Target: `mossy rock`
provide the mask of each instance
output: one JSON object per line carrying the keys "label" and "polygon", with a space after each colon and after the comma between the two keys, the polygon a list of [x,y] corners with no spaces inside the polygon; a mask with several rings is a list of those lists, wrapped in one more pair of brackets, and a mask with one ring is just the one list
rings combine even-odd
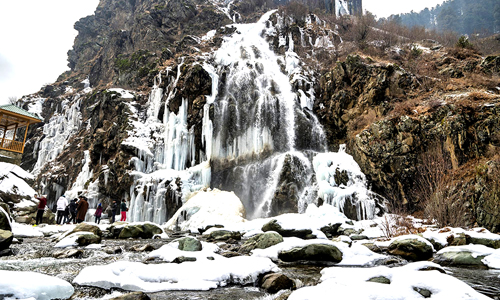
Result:
{"label": "mossy rock", "polygon": [[244,242],[239,251],[241,253],[248,253],[255,249],[265,249],[272,246],[277,244],[283,242],[283,237],[279,233],[275,232],[266,232],[261,234],[256,235],[250,238]]}
{"label": "mossy rock", "polygon": [[202,250],[202,246],[201,242],[196,239],[192,237],[186,237],[176,240],[179,244],[178,247],[179,250],[186,251],[200,251]]}

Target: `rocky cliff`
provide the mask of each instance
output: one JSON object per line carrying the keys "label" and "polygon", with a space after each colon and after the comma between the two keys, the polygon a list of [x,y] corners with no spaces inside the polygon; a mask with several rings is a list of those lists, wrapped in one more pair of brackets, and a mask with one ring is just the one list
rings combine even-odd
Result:
{"label": "rocky cliff", "polygon": [[[343,33],[351,27],[329,24],[316,15],[288,9],[260,16],[275,4],[268,2],[242,1],[229,4],[200,1],[102,0],[93,16],[85,17],[74,25],[79,33],[72,50],[68,53],[71,70],[36,94],[23,97],[24,107],[31,110],[39,104],[46,123],[31,130],[22,166],[35,172],[37,189],[53,200],[63,193],[85,191],[93,202],[101,201],[106,206],[113,199],[130,199],[133,219],[160,222],[168,220],[182,204],[187,194],[210,187],[236,191],[250,213],[265,211],[269,215],[301,211],[310,203],[331,203],[336,198],[315,187],[319,179],[313,159],[317,153],[337,151],[342,143],[358,163],[373,191],[382,195],[395,207],[423,212],[430,194],[422,189],[422,182],[431,176],[423,170],[432,153],[440,153],[449,195],[467,210],[465,221],[499,231],[498,189],[491,189],[498,166],[499,128],[498,89],[494,79],[498,74],[498,57],[485,58],[468,52],[455,53],[435,44],[398,49],[378,58],[358,53],[343,58],[338,54],[353,49],[354,41]],[[361,194],[354,194],[341,199],[342,209],[353,218],[359,216]],[[350,179],[346,170],[336,169],[330,181],[342,187],[365,178]],[[347,9],[354,11],[361,8],[361,1],[351,1]],[[378,202],[367,205],[380,213],[384,206]],[[240,24],[256,22],[252,30]]]}

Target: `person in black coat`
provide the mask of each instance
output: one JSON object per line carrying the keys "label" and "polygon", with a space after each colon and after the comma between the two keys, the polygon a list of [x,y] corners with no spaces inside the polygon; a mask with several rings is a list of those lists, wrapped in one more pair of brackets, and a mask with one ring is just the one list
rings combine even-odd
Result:
{"label": "person in black coat", "polygon": [[77,207],[77,200],[76,198],[72,200],[71,199],[69,206],[69,213],[71,214],[71,218],[69,219],[67,223],[70,224],[72,221],[74,225],[76,221]]}
{"label": "person in black coat", "polygon": [[115,222],[115,217],[118,211],[118,205],[116,200],[114,200],[111,207],[111,222],[110,222],[111,224]]}

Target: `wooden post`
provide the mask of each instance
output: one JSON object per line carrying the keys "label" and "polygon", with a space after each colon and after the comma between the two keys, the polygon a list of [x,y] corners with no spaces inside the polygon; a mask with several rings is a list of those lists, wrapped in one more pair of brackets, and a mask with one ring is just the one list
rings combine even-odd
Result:
{"label": "wooden post", "polygon": [[26,139],[29,126],[29,121],[27,121],[25,132],[25,133],[22,146],[22,153],[24,153],[24,150]]}
{"label": "wooden post", "polygon": [[3,147],[6,133],[7,131],[7,127],[4,127],[4,131],[1,145],[0,146],[1,147]]}

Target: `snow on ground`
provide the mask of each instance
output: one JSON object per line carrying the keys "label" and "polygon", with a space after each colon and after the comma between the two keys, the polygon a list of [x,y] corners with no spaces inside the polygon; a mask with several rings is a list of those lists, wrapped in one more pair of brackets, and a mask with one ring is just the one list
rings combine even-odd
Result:
{"label": "snow on ground", "polygon": [[50,236],[63,233],[74,228],[76,225],[71,224],[59,225],[52,225],[42,224],[38,226],[34,227],[32,225],[24,224],[13,222],[12,231],[15,237],[23,238],[36,237]]}
{"label": "snow on ground", "polygon": [[434,242],[438,243],[444,247],[448,245],[447,238],[450,236],[457,237],[461,234],[465,234],[471,237],[475,238],[479,238],[493,240],[500,240],[500,235],[492,233],[484,228],[474,228],[470,230],[466,230],[461,228],[456,228],[446,227],[444,228],[429,228],[424,232],[422,234],[423,237]]}
{"label": "snow on ground", "polygon": [[35,299],[39,300],[60,299],[66,299],[72,296],[74,289],[71,284],[59,278],[33,272],[9,271],[0,270],[0,286],[1,296],[8,296],[4,299]]}
{"label": "snow on ground", "polygon": [[[432,262],[418,262],[399,267],[390,268],[383,266],[371,268],[349,268],[333,267],[322,269],[321,283],[316,286],[302,288],[294,291],[288,299],[291,300],[310,300],[333,299],[332,292],[336,295],[349,295],[349,299],[367,299],[380,300],[384,299],[399,300],[423,299],[424,297],[418,291],[426,290],[430,292],[432,299],[438,299],[447,300],[452,299],[456,300],[461,299],[474,299],[478,300],[490,298],[478,293],[465,283],[451,276],[435,271],[417,271],[427,266],[440,267]],[[382,276],[390,280],[390,284],[384,284],[372,282],[368,282],[369,279]]]}
{"label": "snow on ground", "polygon": [[154,292],[165,290],[207,290],[230,284],[250,284],[256,282],[260,274],[280,270],[273,262],[267,258],[240,256],[239,257],[225,258],[217,260],[208,260],[192,262],[185,262],[181,264],[168,263],[164,264],[146,264],[134,262],[121,261],[106,265],[88,267],[82,270],[73,282],[80,285],[86,285],[100,287],[105,289],[118,288],[135,291]]}

